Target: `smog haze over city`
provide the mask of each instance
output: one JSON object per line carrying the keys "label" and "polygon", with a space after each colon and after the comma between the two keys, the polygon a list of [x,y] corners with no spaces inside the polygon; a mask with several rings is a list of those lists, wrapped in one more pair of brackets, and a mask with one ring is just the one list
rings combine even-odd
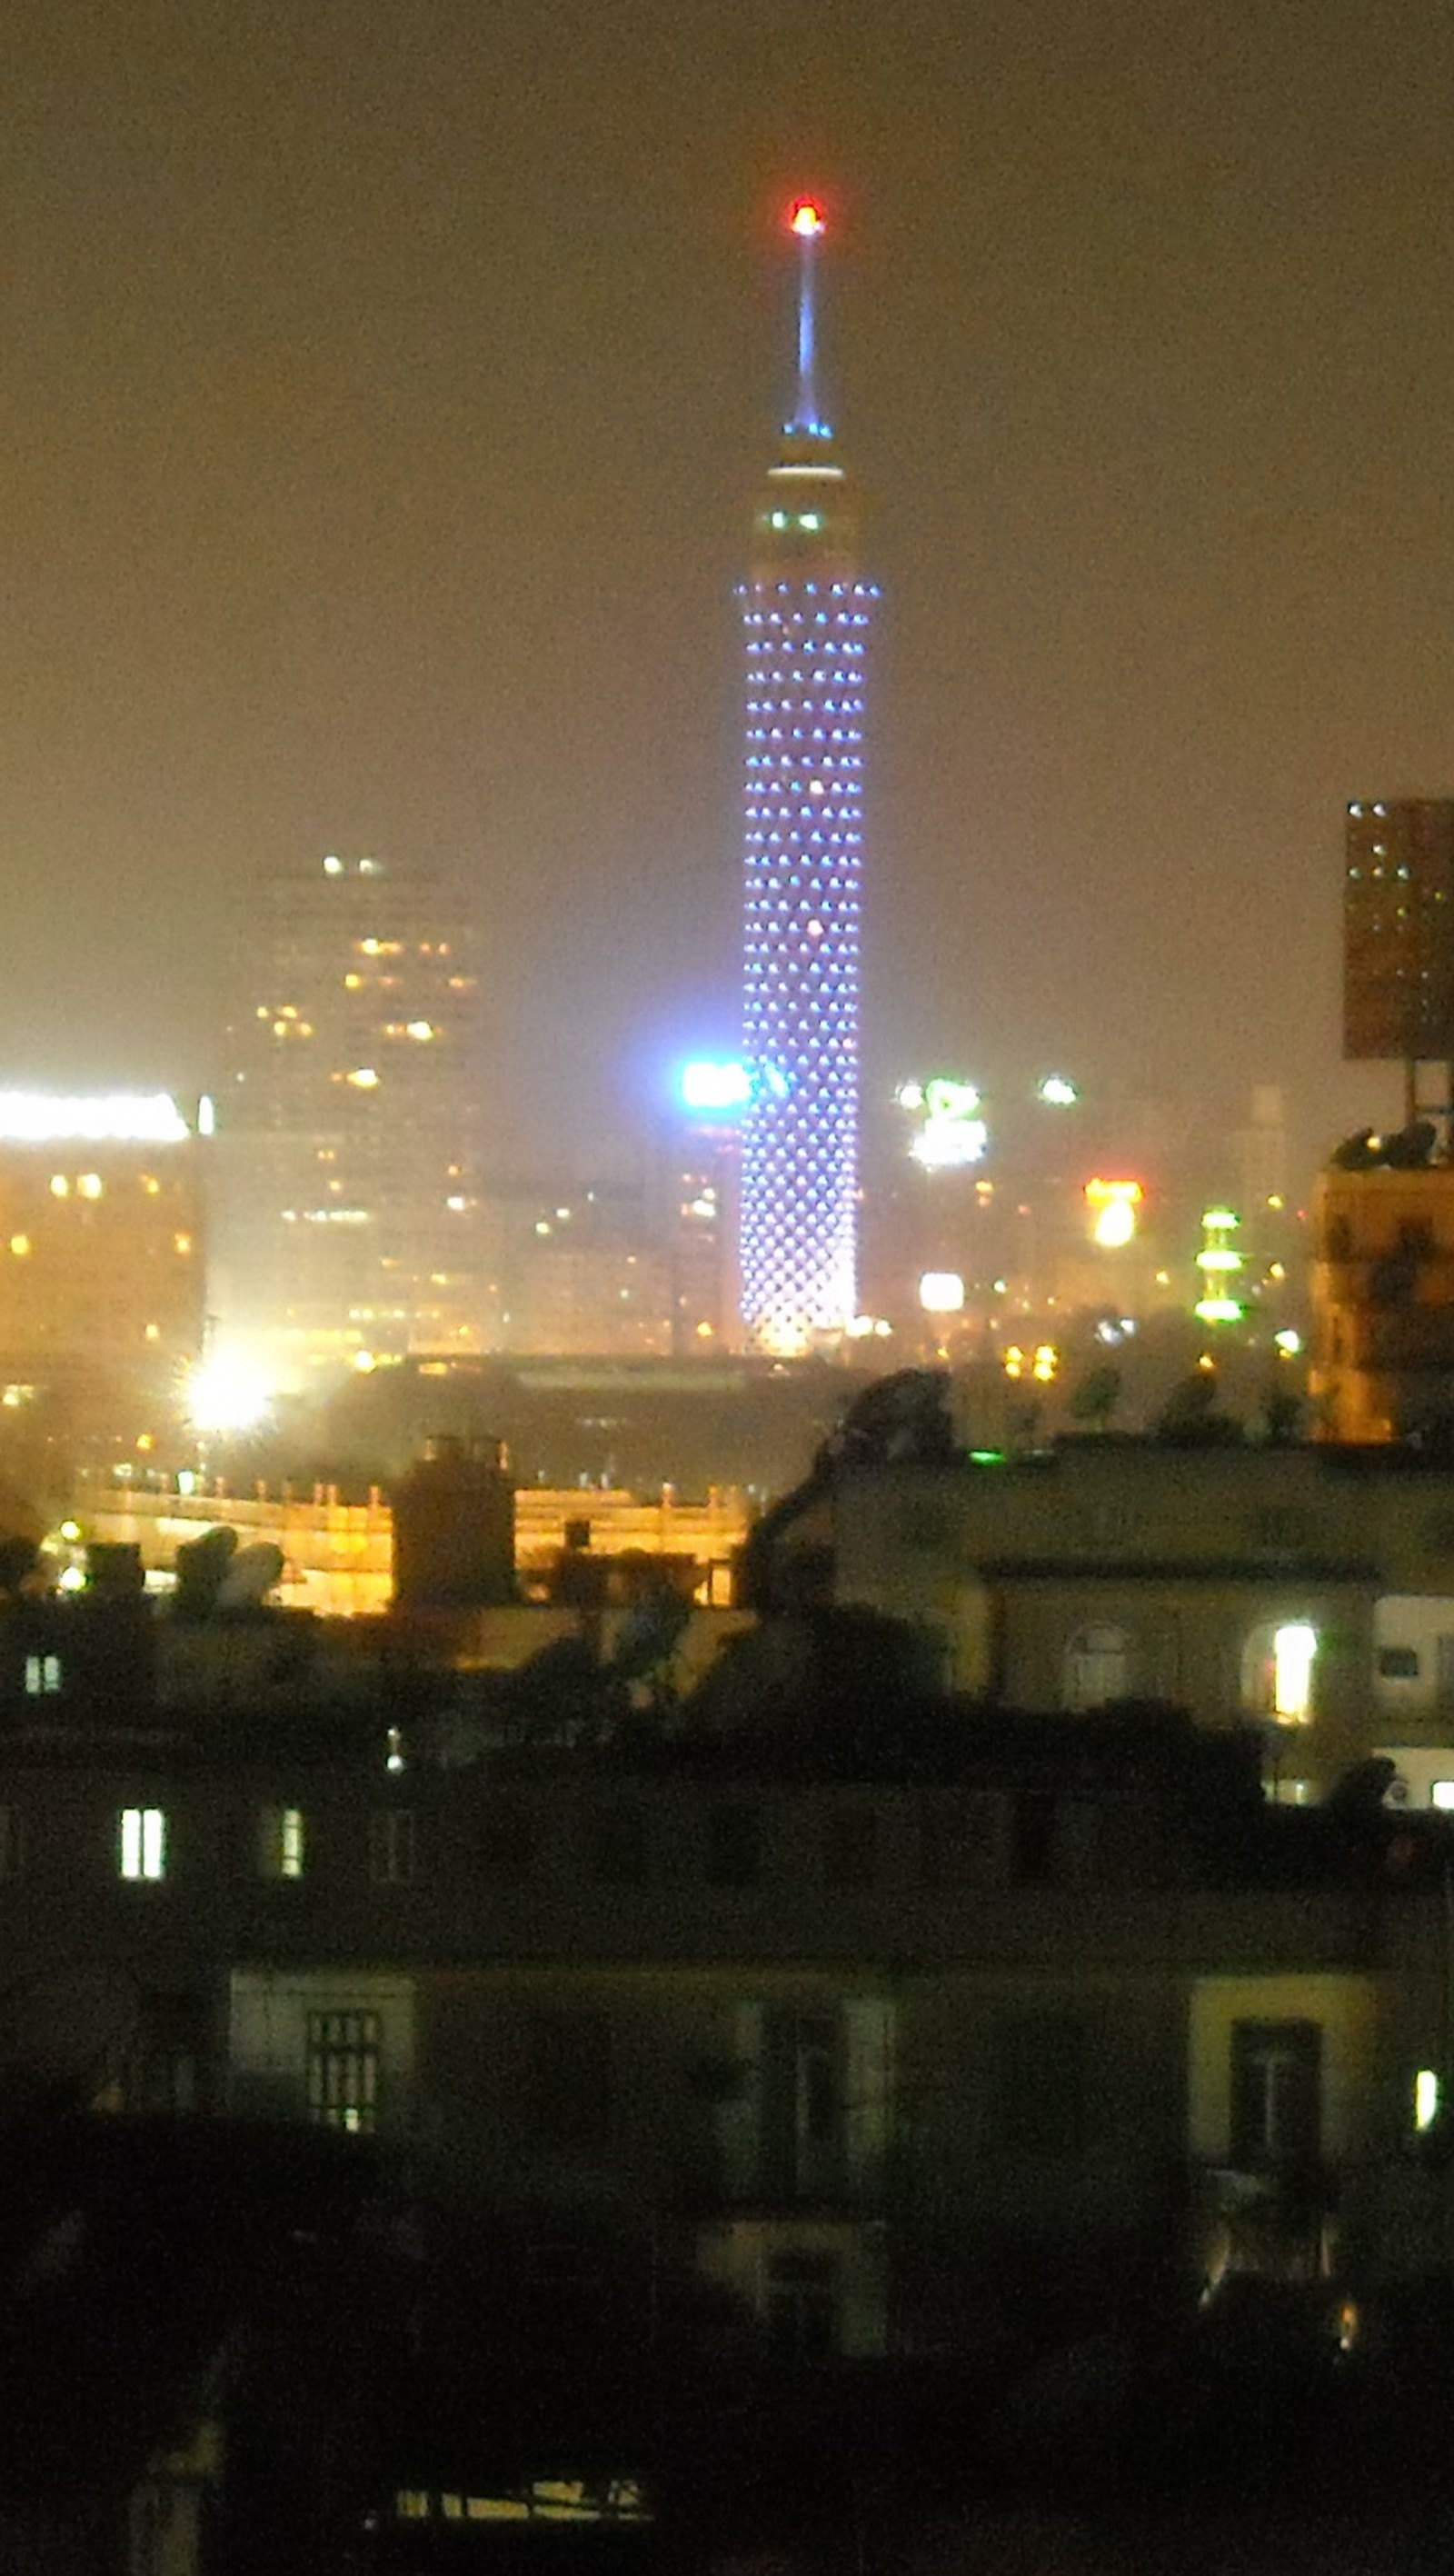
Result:
{"label": "smog haze over city", "polygon": [[1454,662],[1449,253],[1454,28],[1426,4],[1269,11],[1252,0],[859,5],[569,0],[296,0],[83,0],[10,16],[4,431],[11,503],[3,651],[7,1077],[206,1086],[258,877],[337,847],[472,878],[485,910],[495,1132],[507,1154],[608,1151],[639,1127],[672,1060],[736,1038],[740,718],[734,609],[753,492],[789,398],[792,286],[781,208],[797,186],[824,192],[827,407],[865,497],[865,563],[886,591],[877,649],[865,957],[867,1095],[938,1059],[995,1086],[1063,1062],[1083,1084],[1206,1097],[1235,1116],[1251,1082],[1282,1082],[1307,1155],[1384,1099],[1338,1064],[1339,809],[1350,795],[1449,792]]}

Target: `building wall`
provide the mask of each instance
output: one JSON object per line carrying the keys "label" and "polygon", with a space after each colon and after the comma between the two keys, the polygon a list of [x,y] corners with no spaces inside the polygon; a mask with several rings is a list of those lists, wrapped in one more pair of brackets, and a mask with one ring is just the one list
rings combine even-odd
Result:
{"label": "building wall", "polygon": [[1313,1335],[1309,1379],[1318,1436],[1331,1440],[1383,1443],[1454,1415],[1454,1167],[1441,1164],[1419,1169],[1327,1169],[1318,1180],[1312,1277]]}
{"label": "building wall", "polygon": [[[284,1606],[338,1617],[387,1610],[393,1591],[392,1511],[376,1488],[366,1504],[340,1502],[336,1488],[319,1486],[304,1494],[261,1488],[243,1495],[221,1489],[184,1495],[119,1483],[77,1486],[72,1512],[88,1539],[138,1545],[147,1572],[170,1570],[178,1547],[210,1528],[229,1526],[247,1543],[272,1542],[286,1559],[275,1595]],[[712,1490],[703,1500],[680,1499],[670,1488],[653,1497],[618,1490],[521,1486],[514,1495],[516,1569],[527,1586],[553,1572],[571,1526],[574,1545],[593,1558],[638,1554],[693,1559],[699,1569],[699,1598],[721,1609],[730,1600],[732,1564],[750,1526],[747,1498],[737,1489]]]}
{"label": "building wall", "polygon": [[[1021,1707],[1064,1707],[1117,1697],[1170,1697],[1210,1725],[1270,1716],[1268,1641],[1277,1627],[1309,1624],[1317,1635],[1308,1723],[1282,1732],[1282,1766],[1324,1784],[1386,1739],[1403,1698],[1377,1670],[1395,1614],[1407,1628],[1415,1600],[1431,1605],[1418,1622],[1425,1660],[1454,1585],[1454,1473],[1433,1459],[1318,1446],[1185,1448],[1162,1442],[1084,1438],[1023,1462],[916,1464],[840,1472],[831,1501],[835,1599],[908,1619],[939,1639],[945,1671],[961,1686]],[[1411,1741],[1430,1740],[1429,1712],[1407,1709]],[[1099,1689],[1076,1660],[1108,1657]],[[1108,1652],[1117,1635],[1124,1651],[1113,1676]],[[1377,1607],[1396,1598],[1406,1606],[1397,1614]]]}
{"label": "building wall", "polygon": [[152,1384],[171,1403],[179,1368],[196,1360],[202,1347],[205,1265],[198,1143],[88,1143],[67,1139],[47,1144],[0,1143],[0,1369],[11,1380],[52,1382],[58,1373],[110,1374]]}
{"label": "building wall", "polygon": [[[512,1777],[486,1765],[446,1773],[276,1759],[223,1769],[145,1749],[84,1767],[11,1746],[0,1785],[0,1931],[14,1988],[67,1962],[51,2013],[60,2057],[125,2084],[144,2056],[155,2106],[172,2050],[172,2097],[372,2128],[406,2143],[420,2187],[500,2207],[525,2198],[608,2215],[739,2294],[785,2340],[831,2329],[840,2350],[920,2349],[972,2341],[985,2314],[1032,2292],[1075,2303],[1186,2260],[1185,2181],[1197,2158],[1225,2156],[1228,2036],[1239,2017],[1313,2019],[1327,2032],[1324,2158],[1351,2169],[1377,2132],[1395,2148],[1406,2125],[1404,2057],[1430,2045],[1434,1987],[1381,2060],[1378,1914],[1366,1895],[1307,1885],[1182,1893],[1154,1884],[1147,1833],[1079,1785],[1032,1871],[1006,1819],[1016,1792],[984,1790],[988,1831],[965,1832],[964,1792],[639,1779],[559,1765]],[[144,1884],[118,1874],[120,1812],[145,1803],[167,1816],[164,1875]],[[302,1816],[299,1873],[282,1871],[276,1819]]]}

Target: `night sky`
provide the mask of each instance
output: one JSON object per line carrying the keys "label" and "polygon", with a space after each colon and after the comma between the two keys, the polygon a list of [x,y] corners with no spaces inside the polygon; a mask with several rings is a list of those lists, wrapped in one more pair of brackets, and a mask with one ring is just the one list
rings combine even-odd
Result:
{"label": "night sky", "polygon": [[1207,1098],[1234,1116],[1252,1081],[1285,1081],[1311,1148],[1386,1092],[1338,1060],[1340,806],[1351,793],[1454,791],[1453,20],[1434,0],[980,0],[131,0],[12,0],[5,18],[3,441],[8,502],[0,670],[4,1078],[200,1085],[213,1077],[257,874],[335,849],[475,873],[484,892],[500,1153],[608,1156],[646,1115],[659,1065],[701,1040],[735,1040],[739,653],[730,590],[789,385],[791,261],[774,218],[799,185],[828,195],[827,404],[866,499],[866,567],[882,580],[866,934],[870,1081],[948,1061],[1001,1089],[1053,1063],[1096,1085]]}

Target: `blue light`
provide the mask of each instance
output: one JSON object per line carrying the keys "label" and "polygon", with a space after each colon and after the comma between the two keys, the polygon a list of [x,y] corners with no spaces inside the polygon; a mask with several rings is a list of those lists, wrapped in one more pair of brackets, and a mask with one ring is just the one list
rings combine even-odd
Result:
{"label": "blue light", "polygon": [[695,1113],[735,1113],[745,1107],[750,1095],[751,1085],[747,1067],[738,1059],[696,1059],[682,1066],[678,1078],[678,1093],[683,1106]]}

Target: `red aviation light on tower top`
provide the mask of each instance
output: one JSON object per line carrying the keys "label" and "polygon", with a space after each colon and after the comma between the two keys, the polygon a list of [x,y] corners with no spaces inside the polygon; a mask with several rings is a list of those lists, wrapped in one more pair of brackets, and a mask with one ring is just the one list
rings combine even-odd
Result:
{"label": "red aviation light on tower top", "polygon": [[826,219],[822,208],[818,201],[810,197],[795,198],[788,210],[788,228],[802,239],[814,239],[826,230]]}

